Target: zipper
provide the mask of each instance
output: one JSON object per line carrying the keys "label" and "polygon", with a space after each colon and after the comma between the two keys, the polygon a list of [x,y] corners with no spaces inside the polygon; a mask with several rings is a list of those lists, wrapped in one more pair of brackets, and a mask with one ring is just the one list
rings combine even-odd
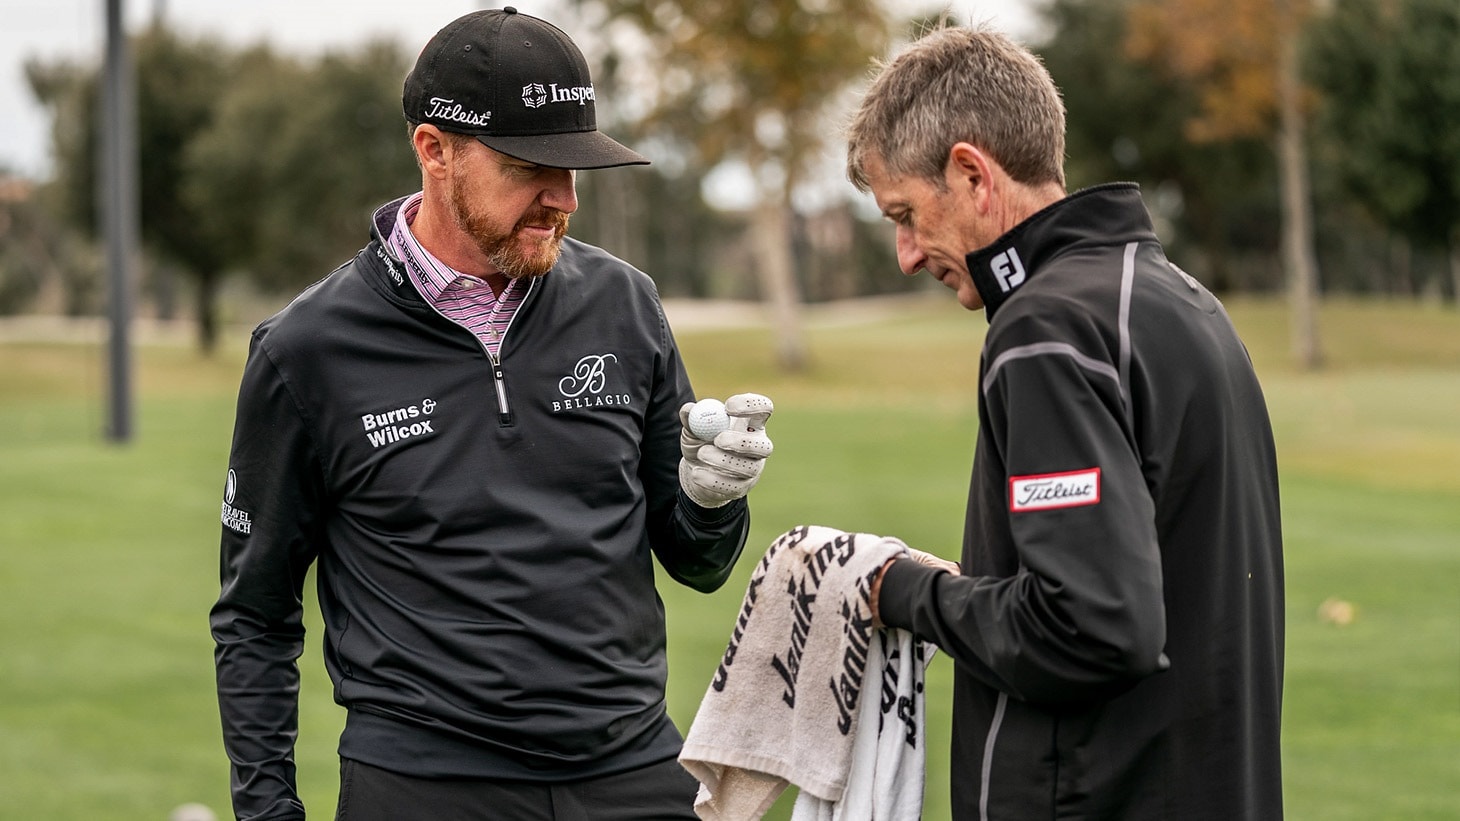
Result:
{"label": "zipper", "polygon": [[501,363],[500,352],[512,325],[520,314],[527,306],[529,298],[533,295],[536,277],[526,279],[527,291],[523,296],[522,301],[497,340],[499,355],[494,356],[484,344],[482,346],[492,364],[494,384],[499,406],[498,422],[500,426],[511,426],[515,422],[508,396],[505,380],[505,373]]}
{"label": "zipper", "polygon": [[485,350],[492,364],[494,384],[499,406],[498,422],[502,426],[509,426],[513,424],[513,416],[508,399],[505,381],[505,375],[499,359],[491,355],[490,350]]}
{"label": "zipper", "polygon": [[1007,706],[1008,694],[1001,691],[998,696],[995,711],[986,738],[981,773],[980,795],[979,802],[979,821],[990,821],[988,808],[991,784],[990,784],[995,746]]}
{"label": "zipper", "polygon": [[[505,372],[499,355],[493,355],[487,345],[468,328],[444,315],[436,305],[428,300],[421,300],[426,302],[438,316],[469,334],[487,356],[492,368],[492,376],[499,409],[498,422],[500,426],[510,426],[514,424],[514,417],[509,400],[505,380]],[[528,278],[527,283],[528,292],[524,294],[522,302],[497,341],[499,352],[512,325],[521,311],[526,308],[527,302],[533,292],[536,278]]]}
{"label": "zipper", "polygon": [[[448,318],[431,300],[421,299],[440,317],[471,335],[486,355],[492,367],[492,376],[499,409],[498,420],[500,426],[511,426],[514,421],[505,382],[505,373],[499,355],[493,355],[490,349],[472,330]],[[536,277],[527,278],[527,291],[523,296],[522,302],[502,332],[500,338],[493,337],[497,343],[499,353],[513,322],[517,319],[517,313],[526,307],[528,299],[532,296]],[[420,263],[408,254],[407,258],[400,261],[402,269],[414,264],[421,276],[427,276],[426,271],[420,270]],[[391,269],[395,273],[394,259],[387,253],[381,253],[381,257]],[[381,248],[388,248],[388,242],[381,241]],[[412,289],[420,296],[419,286]],[[490,323],[487,331],[494,334]],[[509,280],[508,287],[514,284]]]}

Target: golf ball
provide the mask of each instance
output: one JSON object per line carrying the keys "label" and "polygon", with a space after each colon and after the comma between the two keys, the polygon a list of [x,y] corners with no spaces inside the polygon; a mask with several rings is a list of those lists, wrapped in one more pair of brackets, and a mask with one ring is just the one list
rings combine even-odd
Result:
{"label": "golf ball", "polygon": [[730,420],[724,404],[718,399],[708,398],[696,402],[688,413],[687,426],[692,435],[703,441],[713,441],[719,433],[729,428]]}

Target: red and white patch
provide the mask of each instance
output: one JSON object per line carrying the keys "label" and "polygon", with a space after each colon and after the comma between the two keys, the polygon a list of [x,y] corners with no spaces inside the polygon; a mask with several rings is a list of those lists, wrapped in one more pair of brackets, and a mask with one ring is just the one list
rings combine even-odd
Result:
{"label": "red and white patch", "polygon": [[1011,477],[1009,481],[1009,508],[1011,512],[1049,510],[1098,504],[1101,498],[1100,467],[1094,467],[1089,469],[1065,472]]}

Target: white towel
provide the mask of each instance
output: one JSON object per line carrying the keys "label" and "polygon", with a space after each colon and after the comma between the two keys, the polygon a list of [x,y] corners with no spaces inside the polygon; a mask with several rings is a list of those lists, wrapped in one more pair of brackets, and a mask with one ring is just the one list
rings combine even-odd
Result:
{"label": "white towel", "polygon": [[924,725],[922,715],[924,703],[924,669],[935,647],[914,639],[908,631],[888,628],[876,632],[883,662],[880,700],[864,700],[849,776],[840,802],[824,801],[803,790],[796,801],[791,821],[916,821],[920,818],[925,782]]}
{"label": "white towel", "polygon": [[801,789],[793,813],[793,821],[912,821],[920,817],[924,780],[923,673],[927,658],[925,645],[903,630],[873,628],[869,604],[870,582],[885,561],[908,550],[900,540],[803,525],[777,537],[753,572],[731,639],[685,741],[679,761],[702,783],[694,809],[706,821],[738,821],[761,818],[790,783]]}

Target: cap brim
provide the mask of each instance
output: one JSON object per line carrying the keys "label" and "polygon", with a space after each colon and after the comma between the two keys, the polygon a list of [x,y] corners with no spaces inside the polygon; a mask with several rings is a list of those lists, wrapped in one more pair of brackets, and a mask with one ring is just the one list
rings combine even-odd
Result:
{"label": "cap brim", "polygon": [[476,139],[494,150],[515,158],[547,167],[581,170],[599,169],[629,165],[648,165],[650,160],[595,130],[591,131],[525,136],[479,135]]}

